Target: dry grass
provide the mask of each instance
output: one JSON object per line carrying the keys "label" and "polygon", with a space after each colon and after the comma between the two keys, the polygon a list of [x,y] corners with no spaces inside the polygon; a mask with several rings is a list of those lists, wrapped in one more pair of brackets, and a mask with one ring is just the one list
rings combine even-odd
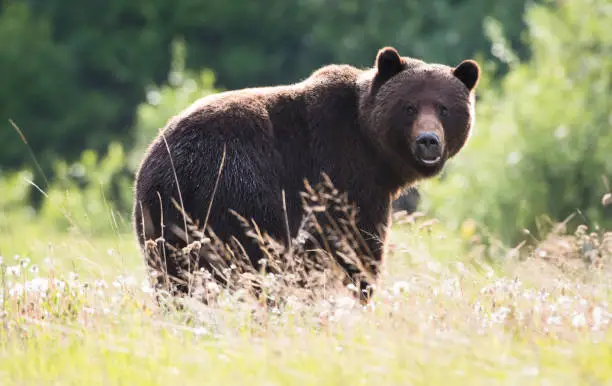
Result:
{"label": "dry grass", "polygon": [[[180,311],[157,307],[154,291],[142,270],[134,268],[129,273],[108,279],[82,267],[71,273],[61,261],[79,260],[83,252],[61,247],[78,241],[67,234],[54,242],[65,254],[46,261],[40,251],[29,259],[4,255],[2,265],[2,295],[0,341],[0,381],[2,385],[141,384],[245,384],[259,385],[412,384],[607,384],[612,383],[612,339],[610,302],[612,298],[610,233],[593,235],[583,228],[576,234],[552,235],[525,259],[513,259],[511,251],[502,267],[488,266],[478,245],[466,248],[461,238],[446,231],[441,225],[420,216],[396,220],[390,250],[375,297],[367,306],[360,305],[349,289],[320,291],[316,297],[291,291],[283,274],[250,272],[263,287],[279,289],[265,294],[282,298],[283,302],[263,305],[260,298],[248,297],[237,285],[228,290],[218,285],[215,302],[206,305],[196,299],[185,299]],[[100,240],[99,251],[83,257],[102,265],[109,256]],[[122,260],[139,261],[137,250],[126,248]]]}
{"label": "dry grass", "polygon": [[[190,241],[184,248],[178,248],[161,237],[147,242],[145,248],[154,287],[168,294],[177,294],[177,286],[187,287],[188,295],[208,304],[215,302],[221,288],[253,297],[258,301],[274,305],[290,297],[298,297],[300,301],[310,303],[324,297],[328,293],[351,289],[364,305],[371,296],[371,289],[360,290],[361,280],[375,286],[380,265],[374,258],[356,223],[358,212],[345,195],[338,191],[327,176],[323,175],[322,183],[312,186],[306,183],[301,202],[305,212],[297,237],[284,243],[271,237],[253,221],[249,221],[232,210],[232,214],[238,218],[246,235],[255,242],[263,256],[260,270],[254,267],[244,248],[235,237],[227,243],[222,242],[209,226],[201,226],[183,211],[185,222],[185,231],[169,226],[170,231],[182,234],[182,240]],[[180,268],[179,275],[170,277],[165,268],[164,261],[176,261]],[[180,203],[174,202],[177,209],[182,212]]]}

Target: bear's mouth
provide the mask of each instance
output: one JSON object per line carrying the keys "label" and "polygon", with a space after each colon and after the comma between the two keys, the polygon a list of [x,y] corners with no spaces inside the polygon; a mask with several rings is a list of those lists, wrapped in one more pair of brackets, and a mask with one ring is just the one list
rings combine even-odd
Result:
{"label": "bear's mouth", "polygon": [[441,160],[441,156],[438,156],[432,159],[420,158],[419,160],[423,165],[428,166],[436,166]]}
{"label": "bear's mouth", "polygon": [[430,157],[425,157],[413,156],[413,161],[416,171],[421,175],[427,177],[435,175],[440,171],[443,166],[444,162],[444,158],[442,154],[437,155],[433,155]]}

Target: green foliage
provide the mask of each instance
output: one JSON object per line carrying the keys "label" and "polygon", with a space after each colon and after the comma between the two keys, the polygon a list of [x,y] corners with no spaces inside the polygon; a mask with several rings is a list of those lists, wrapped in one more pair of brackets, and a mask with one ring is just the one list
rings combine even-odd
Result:
{"label": "green foliage", "polygon": [[2,192],[0,196],[0,234],[8,234],[12,222],[32,221],[34,214],[34,210],[25,201],[31,188],[32,174],[30,170],[22,170],[22,171],[7,173],[0,173],[0,192]]}
{"label": "green foliage", "polygon": [[523,51],[520,41],[523,7],[527,0],[498,3],[485,0],[436,0],[428,2],[397,0],[341,0],[334,2],[316,0],[237,2],[187,0],[176,2],[165,0],[112,0],[83,6],[75,0],[9,1],[0,4],[0,163],[3,168],[19,169],[29,162],[27,151],[6,120],[13,119],[24,131],[35,153],[50,174],[53,159],[76,160],[83,149],[104,150],[109,142],[116,139],[131,148],[136,107],[146,99],[146,86],[163,82],[171,63],[170,44],[175,37],[183,36],[190,56],[186,58],[186,69],[198,71],[202,68],[211,68],[222,88],[236,88],[298,81],[321,65],[331,62],[346,62],[361,66],[372,64],[376,50],[384,45],[394,44],[404,53],[451,64],[480,52],[490,58],[489,45],[482,33],[484,19],[491,16],[501,21],[512,45]]}
{"label": "green foliage", "polygon": [[491,17],[502,21],[511,44],[517,47],[521,55],[525,54],[520,38],[523,22],[522,17],[525,5],[528,1],[514,1],[496,2],[488,0],[453,1],[439,0],[426,1],[367,0],[345,0],[334,2],[311,1],[306,4],[316,9],[313,27],[309,34],[309,48],[322,60],[345,62],[362,65],[371,65],[374,59],[374,52],[383,45],[393,45],[405,54],[452,65],[482,52],[487,58],[492,58],[494,54],[489,49],[490,44],[483,32],[483,23]]}
{"label": "green foliage", "polygon": [[47,191],[41,210],[41,220],[61,229],[76,228],[81,231],[89,231],[97,233],[126,229],[130,222],[132,176],[126,168],[126,156],[121,145],[117,143],[112,143],[104,157],[100,157],[95,151],[89,150],[84,151],[77,162],[69,164],[64,161],[57,162],[54,166],[54,182]]}
{"label": "green foliage", "polygon": [[[68,105],[77,111],[79,104],[71,95],[75,85],[70,77],[73,65],[65,55],[65,50],[53,41],[50,35],[52,27],[48,21],[32,15],[24,2],[10,3],[0,11],[0,80],[0,168],[13,167],[29,160],[28,154],[18,135],[9,124],[8,119],[12,119],[25,129],[30,145],[37,150],[40,157],[44,158],[55,149],[62,151],[62,144],[69,143],[66,139],[71,135],[74,128],[72,118],[62,114]],[[61,89],[61,97],[57,96]]]}
{"label": "green foliage", "polygon": [[135,126],[134,127],[135,143],[129,157],[130,169],[135,172],[140,161],[147,147],[171,117],[178,113],[199,98],[221,91],[214,88],[215,78],[211,70],[205,69],[197,73],[185,69],[186,46],[182,40],[176,40],[172,45],[172,64],[167,83],[161,86],[153,86],[148,89],[146,102],[139,105],[137,109]]}
{"label": "green foliage", "polygon": [[[376,50],[383,45],[394,45],[406,54],[450,64],[474,55],[483,65],[485,77],[480,83],[476,131],[466,149],[452,162],[444,178],[426,183],[425,204],[456,228],[471,218],[511,243],[520,239],[516,229],[547,230],[542,215],[562,220],[577,210],[591,222],[609,224],[611,205],[601,211],[600,201],[607,188],[602,178],[612,176],[610,128],[612,53],[607,27],[610,23],[609,0],[573,0],[530,7],[527,19],[522,19],[525,6],[535,2],[527,0],[499,3],[482,0],[436,0],[428,3],[392,0],[342,0],[333,3],[316,0],[302,0],[298,3],[275,0],[244,4],[187,0],[176,4],[161,0],[128,2],[110,1],[104,9],[79,7],[74,1],[5,2],[0,8],[0,119],[12,119],[20,126],[53,185],[49,188],[36,179],[38,175],[5,174],[31,165],[25,143],[6,121],[0,130],[0,166],[3,170],[1,210],[15,212],[18,200],[29,208],[28,197],[43,197],[32,185],[37,184],[49,194],[42,205],[42,212],[65,227],[67,212],[81,219],[104,213],[93,229],[108,228],[113,210],[128,218],[131,194],[130,179],[149,143],[168,119],[198,98],[228,88],[296,81],[324,63],[344,62],[362,66],[371,65]],[[108,163],[97,159],[114,139],[123,144],[120,151],[112,145]],[[83,176],[73,174],[74,170],[86,169]],[[523,24],[529,27],[523,44]],[[22,215],[28,217],[33,210],[24,208]]]}
{"label": "green foliage", "polygon": [[610,133],[612,122],[612,36],[608,32],[612,19],[609,0],[569,0],[557,3],[555,8],[539,6],[530,9],[527,15],[529,27],[529,41],[533,56],[528,62],[513,61],[510,72],[504,77],[499,89],[483,89],[477,108],[477,121],[474,134],[464,151],[454,160],[445,178],[426,184],[427,190],[424,196],[430,207],[457,227],[466,219],[473,219],[506,241],[517,242],[520,238],[518,231],[523,226],[539,237],[549,229],[547,215],[553,221],[562,221],[577,211],[591,223],[612,226],[612,211],[601,207],[601,197],[608,191],[603,178],[612,176],[612,137]]}
{"label": "green foliage", "polygon": [[178,39],[173,45],[172,67],[168,77],[168,83],[158,87],[150,87],[148,94],[149,101],[140,105],[137,110],[136,133],[136,145],[127,155],[122,144],[115,142],[111,143],[104,154],[92,149],[84,150],[76,161],[58,160],[52,163],[50,186],[34,186],[33,174],[28,170],[0,175],[0,188],[4,194],[0,198],[0,214],[6,219],[5,223],[19,219],[30,219],[35,211],[28,205],[29,197],[42,196],[38,219],[51,228],[60,230],[73,229],[97,234],[127,229],[131,220],[132,193],[133,175],[147,146],[167,120],[198,98],[217,92],[214,88],[214,76],[210,70],[204,70],[198,73],[186,71],[184,66],[185,44]]}

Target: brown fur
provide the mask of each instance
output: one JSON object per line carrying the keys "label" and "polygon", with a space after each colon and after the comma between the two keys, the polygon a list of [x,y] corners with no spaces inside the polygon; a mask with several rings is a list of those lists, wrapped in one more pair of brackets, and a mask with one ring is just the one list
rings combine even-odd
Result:
{"label": "brown fur", "polygon": [[[136,177],[134,215],[135,229],[140,243],[162,236],[179,247],[185,244],[169,225],[183,228],[183,218],[171,203],[171,197],[180,202],[191,217],[204,222],[225,145],[226,158],[207,223],[221,239],[228,240],[233,235],[243,244],[254,265],[258,265],[261,254],[243,233],[237,220],[228,211],[232,209],[278,239],[285,239],[286,234],[281,191],[285,190],[290,235],[296,237],[302,218],[299,193],[304,189],[304,180],[317,184],[323,172],[329,176],[336,188],[346,193],[358,209],[358,225],[377,263],[382,260],[390,216],[391,197],[404,187],[439,173],[445,161],[456,154],[464,144],[469,134],[473,117],[473,90],[479,78],[479,67],[471,60],[458,66],[455,75],[452,67],[426,63],[412,58],[401,58],[393,48],[380,49],[374,68],[363,70],[347,65],[328,65],[316,71],[304,81],[291,85],[230,91],[203,98],[170,120],[162,132],[149,147]],[[412,151],[414,139],[419,133],[432,130],[440,136],[443,152],[442,161],[434,167],[425,167],[416,161]],[[168,274],[177,274],[177,264],[167,261]],[[441,105],[446,107],[447,115],[440,115]]]}

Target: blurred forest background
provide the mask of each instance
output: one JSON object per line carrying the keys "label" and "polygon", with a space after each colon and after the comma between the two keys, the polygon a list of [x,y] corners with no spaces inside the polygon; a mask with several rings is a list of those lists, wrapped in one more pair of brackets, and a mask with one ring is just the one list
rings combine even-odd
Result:
{"label": "blurred forest background", "polygon": [[37,221],[60,230],[75,226],[96,233],[129,229],[133,174],[147,145],[167,119],[201,96],[222,90],[300,81],[324,63],[348,63],[362,67],[372,65],[377,49],[393,44],[402,54],[453,65],[468,57],[478,59],[486,75],[479,87],[476,128],[469,143],[440,178],[420,185],[421,209],[461,231],[514,243],[525,237],[522,228],[544,233],[553,223],[575,213],[589,224],[612,225],[612,205],[602,208],[602,198],[610,189],[606,177],[612,176],[612,0],[504,1],[478,0],[284,0],[228,1],[109,0],[78,4],[75,0],[6,0],[0,3],[0,222],[2,235],[21,221]]}

